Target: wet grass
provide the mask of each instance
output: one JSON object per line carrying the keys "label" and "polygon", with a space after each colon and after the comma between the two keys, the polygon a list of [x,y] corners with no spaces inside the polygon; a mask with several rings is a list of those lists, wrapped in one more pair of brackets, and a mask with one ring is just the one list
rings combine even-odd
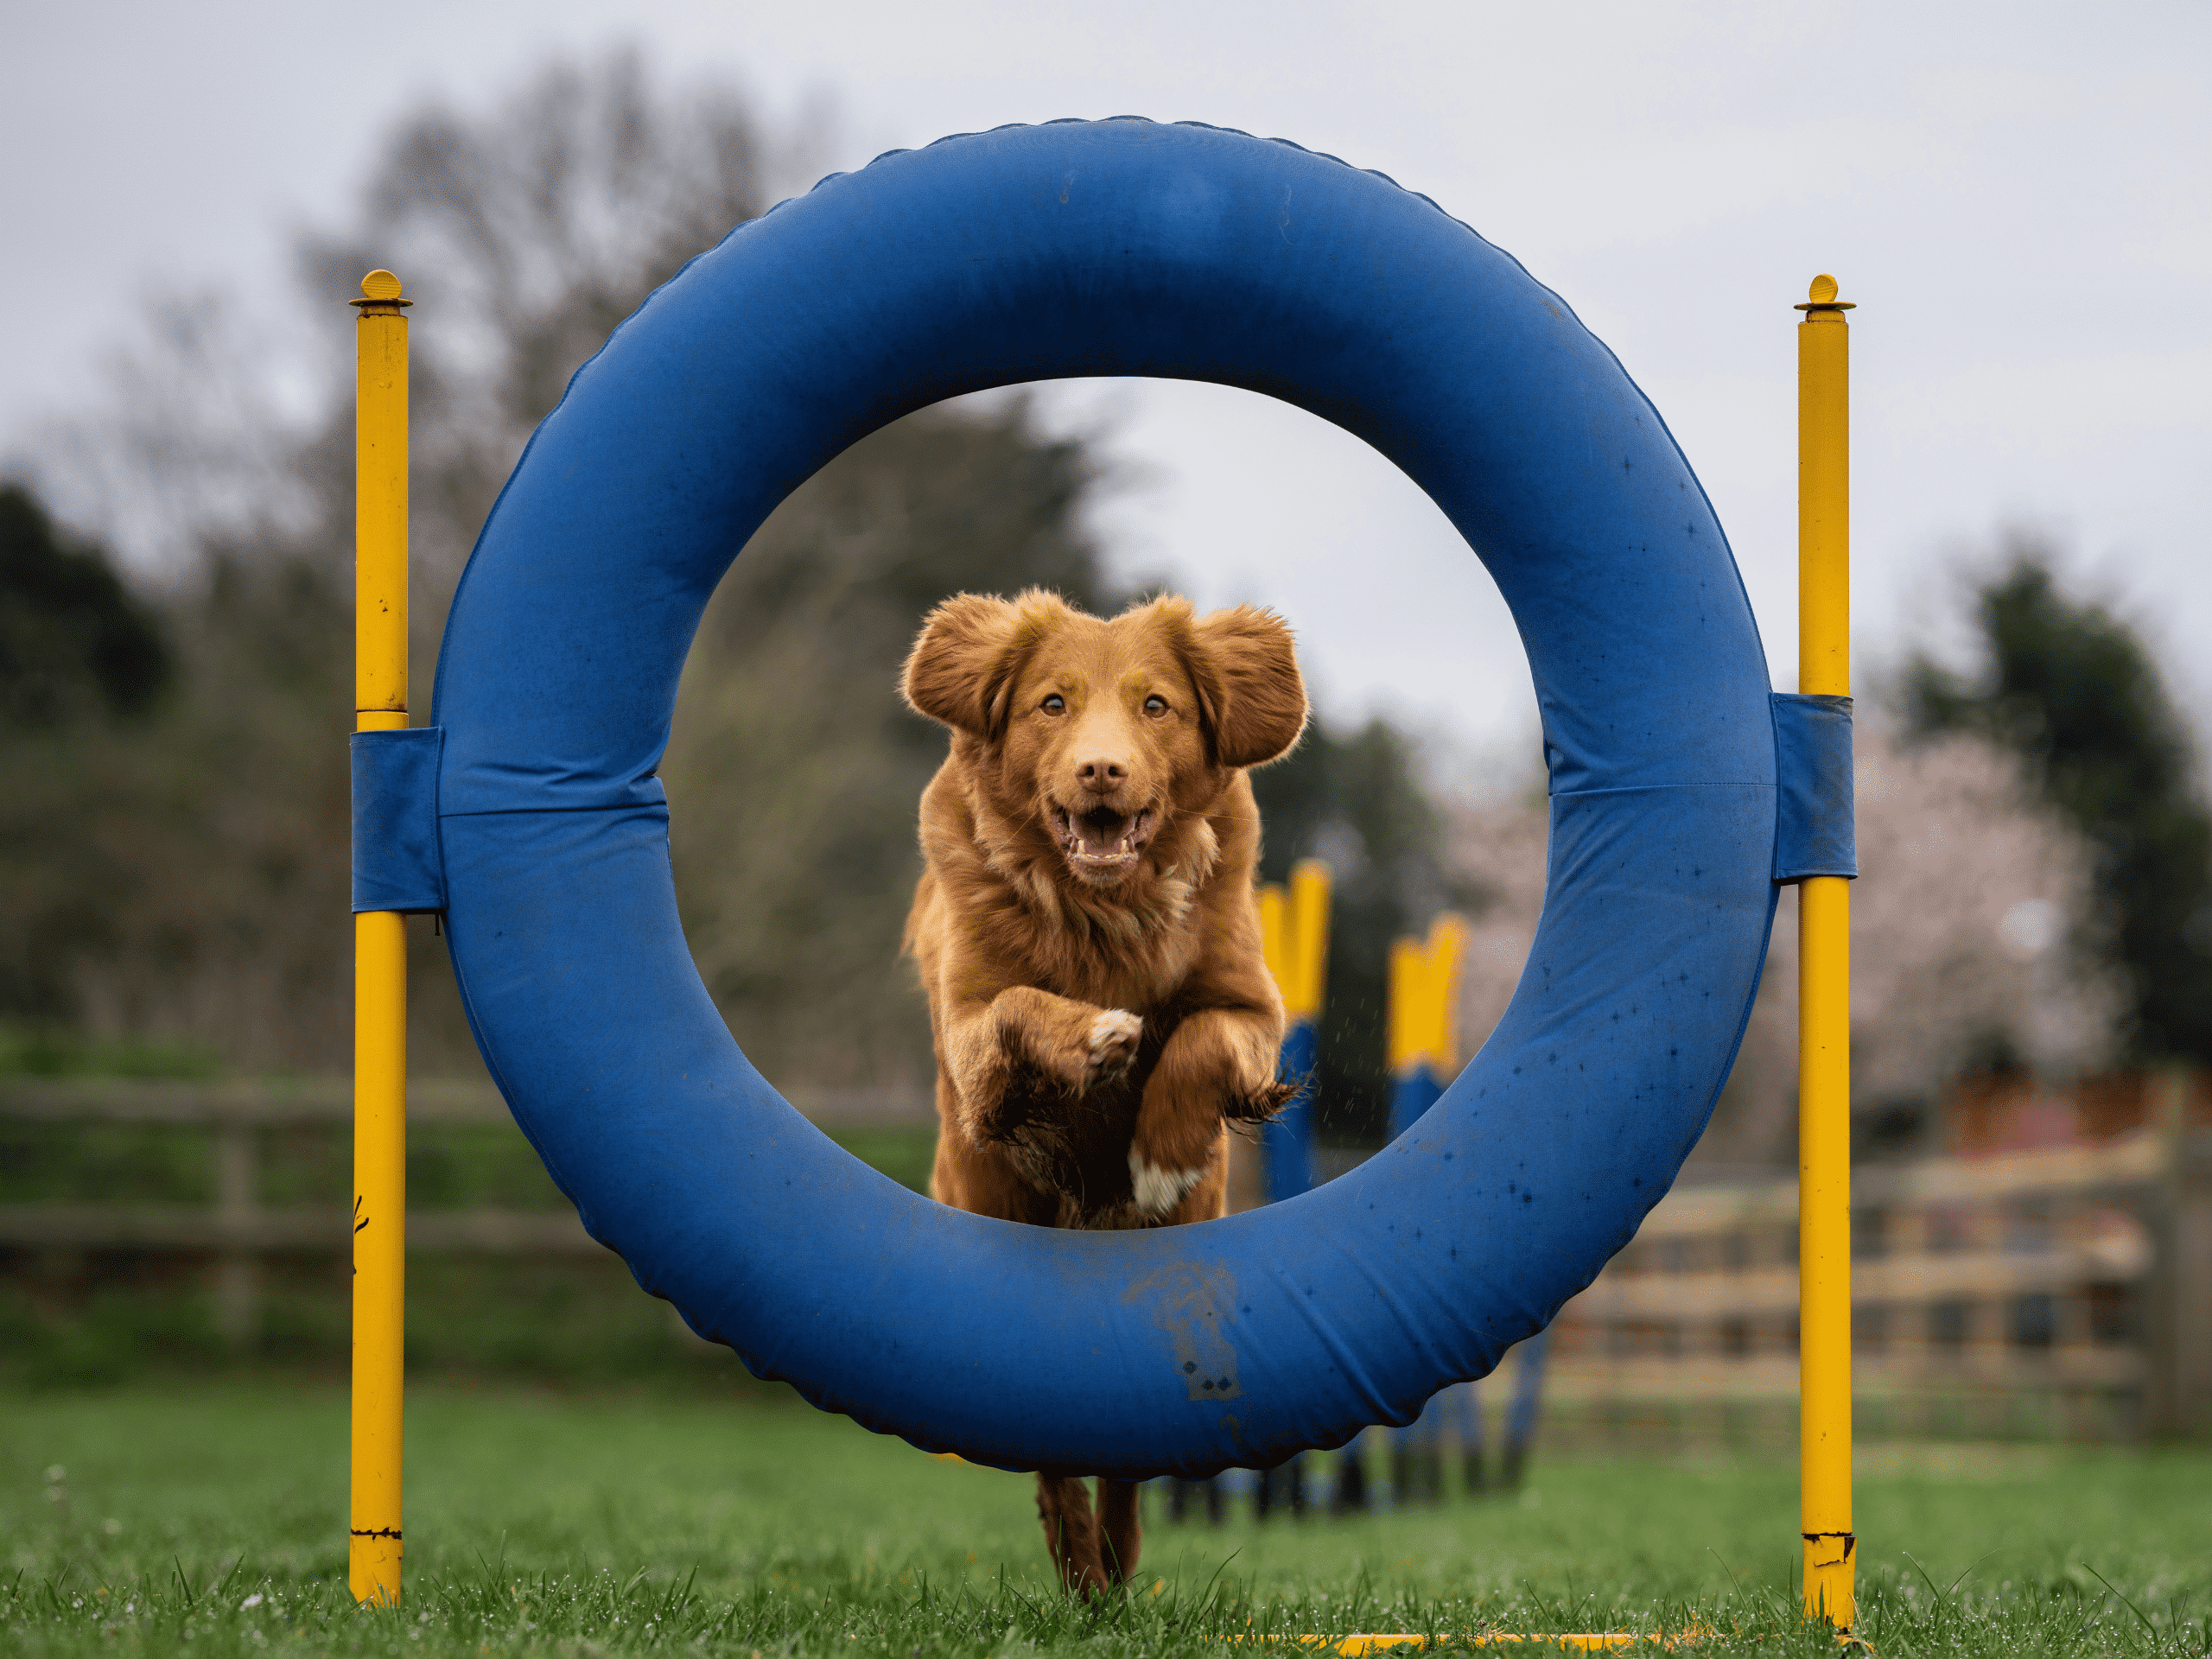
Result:
{"label": "wet grass", "polygon": [[[1794,1471],[1771,1460],[1542,1459],[1519,1497],[1354,1517],[1169,1528],[1152,1507],[1143,1567],[1131,1592],[1096,1607],[1066,1603],[1051,1586],[1025,1478],[938,1461],[791,1402],[417,1389],[410,1408],[408,1597],[401,1610],[355,1611],[344,1591],[345,1400],[330,1389],[214,1384],[0,1398],[0,1651],[26,1656],[105,1653],[567,1655],[662,1651],[787,1656],[1218,1653],[1227,1638],[1389,1629],[1462,1636],[1496,1630],[1700,1630],[1700,1653],[1834,1653],[1834,1639],[1796,1619]],[[1863,1635],[1882,1655],[2154,1655],[2212,1653],[2212,1454],[1914,1446],[1872,1457],[1859,1489]]]}

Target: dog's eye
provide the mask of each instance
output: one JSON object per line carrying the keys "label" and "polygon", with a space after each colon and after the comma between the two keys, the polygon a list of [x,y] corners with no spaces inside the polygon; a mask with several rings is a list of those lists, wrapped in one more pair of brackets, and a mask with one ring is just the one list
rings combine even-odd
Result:
{"label": "dog's eye", "polygon": [[1154,695],[1146,698],[1143,707],[1145,713],[1150,717],[1160,718],[1168,712],[1168,705],[1163,697]]}
{"label": "dog's eye", "polygon": [[1050,715],[1058,715],[1065,712],[1065,701],[1059,694],[1053,694],[1046,697],[1040,705],[1042,711]]}

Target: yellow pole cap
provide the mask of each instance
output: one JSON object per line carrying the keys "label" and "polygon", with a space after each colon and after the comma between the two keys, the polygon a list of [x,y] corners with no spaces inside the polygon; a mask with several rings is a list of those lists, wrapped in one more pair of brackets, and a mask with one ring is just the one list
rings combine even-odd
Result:
{"label": "yellow pole cap", "polygon": [[348,302],[357,307],[402,308],[411,306],[412,302],[401,297],[404,288],[399,278],[389,270],[379,268],[368,272],[361,280],[360,286],[363,297]]}
{"label": "yellow pole cap", "polygon": [[1815,276],[1808,288],[1808,302],[1797,304],[1793,308],[1806,312],[1826,311],[1842,311],[1856,308],[1855,302],[1842,302],[1837,299],[1840,288],[1836,277],[1824,273]]}

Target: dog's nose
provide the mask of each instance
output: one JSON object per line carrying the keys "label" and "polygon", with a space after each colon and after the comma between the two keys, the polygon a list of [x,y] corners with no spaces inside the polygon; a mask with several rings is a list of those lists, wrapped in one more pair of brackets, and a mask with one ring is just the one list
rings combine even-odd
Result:
{"label": "dog's nose", "polygon": [[1084,788],[1099,794],[1109,793],[1119,788],[1128,779],[1128,767],[1121,761],[1102,758],[1084,761],[1077,766],[1077,778]]}

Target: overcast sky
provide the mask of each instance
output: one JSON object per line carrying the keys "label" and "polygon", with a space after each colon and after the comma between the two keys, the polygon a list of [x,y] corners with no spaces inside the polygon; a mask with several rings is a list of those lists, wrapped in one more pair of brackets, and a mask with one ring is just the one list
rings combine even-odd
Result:
{"label": "overcast sky", "polygon": [[[2193,642],[2212,636],[2212,5],[1821,4],[1160,3],[693,3],[689,0],[461,0],[383,14],[312,0],[210,0],[191,6],[11,0],[0,11],[0,213],[9,257],[0,263],[0,451],[92,393],[95,364],[149,291],[213,284],[257,306],[286,296],[291,229],[346,218],[382,130],[428,95],[483,105],[556,53],[638,41],[665,74],[735,79],[775,114],[825,98],[836,110],[834,167],[957,130],[1073,115],[1192,118],[1298,140],[1427,193],[1561,292],[1653,397],[1704,480],[1745,569],[1778,686],[1795,684],[1793,325],[1809,277],[1831,270],[1853,300],[1857,588],[1863,661],[1878,661],[1954,605],[1948,561],[2007,521],[2044,524],[2075,550],[2081,571],[2149,628],[2192,706],[2212,713],[2212,674]],[[1104,516],[1129,569],[1166,571],[1203,601],[1262,599],[1290,616],[1336,710],[1389,705],[1481,752],[1532,752],[1533,715],[1517,640],[1481,571],[1427,500],[1371,450],[1298,410],[1218,388],[1124,381],[1056,392],[1055,419],[1114,423],[1116,448],[1147,476]]]}

